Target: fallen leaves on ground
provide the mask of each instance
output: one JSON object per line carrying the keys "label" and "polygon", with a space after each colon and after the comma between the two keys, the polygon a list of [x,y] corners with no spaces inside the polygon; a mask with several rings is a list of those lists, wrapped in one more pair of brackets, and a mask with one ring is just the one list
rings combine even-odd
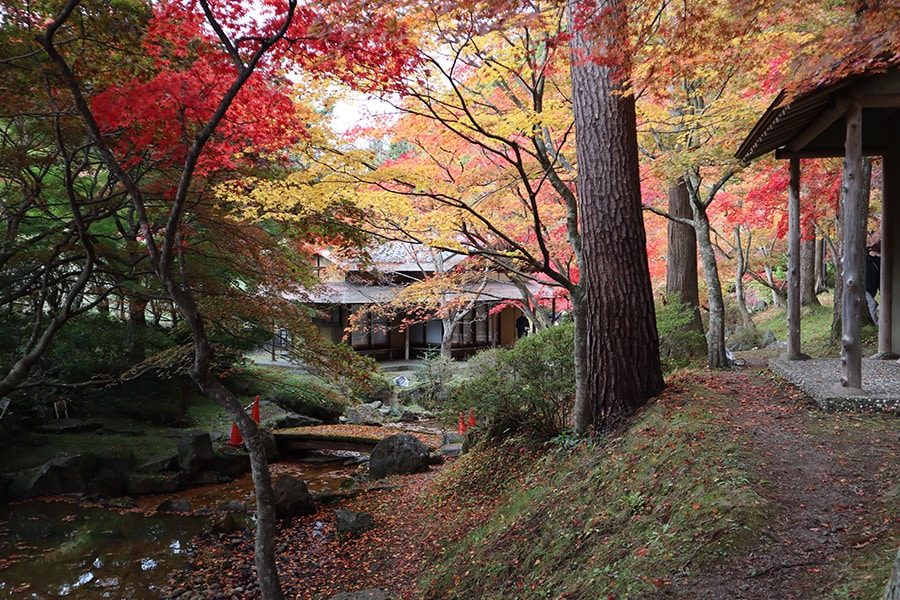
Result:
{"label": "fallen leaves on ground", "polygon": [[392,427],[388,427],[361,425],[339,424],[337,425],[327,425],[281,429],[277,433],[309,437],[327,437],[352,441],[372,441],[377,442],[385,438],[398,433],[408,433],[418,438],[430,448],[438,448],[441,444],[441,438],[439,434],[421,431],[413,431]]}

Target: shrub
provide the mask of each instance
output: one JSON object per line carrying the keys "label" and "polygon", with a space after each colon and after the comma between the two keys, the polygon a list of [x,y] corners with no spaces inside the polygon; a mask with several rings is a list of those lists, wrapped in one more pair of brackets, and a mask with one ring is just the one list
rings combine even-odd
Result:
{"label": "shrub", "polygon": [[344,400],[337,392],[323,385],[310,381],[305,381],[293,386],[275,390],[273,401],[282,408],[301,414],[326,421],[332,421],[335,416],[343,412]]}
{"label": "shrub", "polygon": [[414,372],[415,380],[419,383],[412,389],[404,392],[403,398],[414,401],[427,408],[438,408],[447,400],[450,382],[453,376],[453,368],[452,359],[444,357],[437,353],[429,353],[424,358],[421,364]]}
{"label": "shrub", "polygon": [[548,440],[566,431],[569,427],[575,392],[574,347],[574,327],[570,324],[545,329],[521,339],[510,349],[492,349],[479,354],[469,360],[469,379],[455,389],[444,416],[452,421],[456,412],[474,409],[483,421],[489,437],[498,437],[518,433],[542,440]]}
{"label": "shrub", "polygon": [[373,376],[369,381],[368,388],[358,391],[358,397],[364,403],[369,403],[379,401],[386,405],[390,403],[394,393],[394,387],[392,383],[383,377],[379,376]]}
{"label": "shrub", "polygon": [[694,319],[693,309],[688,305],[676,300],[671,300],[665,304],[657,305],[656,310],[656,317],[660,346],[660,355],[663,362],[663,371],[670,372],[688,365],[696,357],[706,355],[706,342],[703,331],[696,329],[692,326]]}
{"label": "shrub", "polygon": [[[70,382],[85,381],[102,374],[115,377],[130,368],[129,345],[130,339],[134,334],[126,322],[97,313],[89,313],[70,320],[56,335],[35,369],[34,374],[53,379]],[[166,333],[149,326],[141,330],[146,353],[150,355],[173,344]]]}

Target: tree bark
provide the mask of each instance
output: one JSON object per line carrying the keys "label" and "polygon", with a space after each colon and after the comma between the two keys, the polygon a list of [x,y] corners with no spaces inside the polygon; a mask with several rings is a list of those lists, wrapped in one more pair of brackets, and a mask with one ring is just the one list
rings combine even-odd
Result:
{"label": "tree bark", "polygon": [[[693,319],[688,327],[702,333],[703,327],[700,311],[699,288],[699,276],[697,262],[697,241],[694,227],[669,218],[667,230],[668,251],[667,255],[666,294],[669,299],[675,299],[692,309]],[[688,189],[683,179],[670,186],[668,193],[668,211],[671,216],[691,220],[693,216]]]}
{"label": "tree bark", "polygon": [[[588,377],[594,434],[604,434],[618,427],[624,419],[664,388],[641,205],[635,106],[635,100],[627,86],[628,64],[602,66],[588,58],[598,49],[581,28],[579,16],[585,8],[578,0],[570,0],[568,14],[570,29],[573,33],[571,67],[578,167],[578,196],[584,260],[581,276],[585,282],[585,294]],[[610,14],[616,26],[606,31],[607,45],[617,48],[627,47],[628,40],[624,17],[627,6],[619,0],[603,0],[597,6],[601,13]]]}
{"label": "tree bark", "polygon": [[800,276],[801,306],[821,306],[817,296],[818,283],[816,266],[817,262],[817,240],[814,233],[806,231],[801,235],[800,258]]}
{"label": "tree bark", "polygon": [[734,227],[735,245],[736,271],[735,278],[735,288],[736,302],[741,322],[741,328],[755,330],[756,327],[746,301],[746,295],[743,280],[748,268],[748,258],[743,245],[740,227],[739,225]]}
{"label": "tree bark", "polygon": [[[145,244],[153,270],[189,325],[194,346],[194,363],[189,373],[201,389],[222,405],[242,433],[250,459],[256,495],[257,513],[255,547],[255,561],[262,600],[283,600],[283,595],[277,571],[274,542],[275,526],[274,496],[267,464],[256,424],[243,410],[236,398],[215,377],[209,369],[213,352],[194,293],[187,280],[180,234],[196,167],[205,147],[240,90],[250,77],[259,61],[286,33],[296,8],[296,0],[288,0],[285,18],[279,31],[269,38],[259,40],[259,44],[246,61],[240,59],[228,90],[219,101],[217,107],[190,142],[161,239],[156,238],[141,188],[108,146],[89,104],[82,91],[80,82],[72,67],[58,51],[54,39],[57,32],[72,16],[79,4],[79,0],[68,0],[38,40],[58,68],[72,95],[78,111],[90,131],[96,147],[110,171],[127,192],[132,201],[145,237]],[[182,269],[176,274],[175,265]],[[221,37],[225,31],[216,30]]]}
{"label": "tree bark", "polygon": [[821,293],[827,290],[827,275],[825,259],[826,242],[823,236],[818,236],[815,240],[814,265],[814,269],[815,289],[816,293]]}
{"label": "tree bark", "polygon": [[709,311],[707,334],[707,364],[709,368],[722,368],[727,366],[727,361],[725,347],[725,325],[724,316],[725,310],[714,247],[711,240],[711,229],[707,213],[699,198],[692,198],[692,206],[694,214],[694,224],[697,235],[698,246],[703,266],[707,288],[707,299]]}
{"label": "tree bark", "polygon": [[843,275],[841,355],[842,367],[841,387],[853,390],[861,389],[861,315],[865,300],[865,250],[866,219],[868,212],[868,185],[866,177],[871,172],[864,167],[861,130],[862,124],[862,107],[854,101],[847,112],[844,169],[841,192],[844,199],[844,240]]}

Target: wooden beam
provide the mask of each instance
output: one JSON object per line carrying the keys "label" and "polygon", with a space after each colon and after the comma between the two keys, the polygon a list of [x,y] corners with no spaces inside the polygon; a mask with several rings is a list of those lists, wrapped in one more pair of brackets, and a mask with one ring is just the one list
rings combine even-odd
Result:
{"label": "wooden beam", "polygon": [[[797,152],[791,152],[784,148],[775,150],[775,157],[779,160],[788,160],[792,158],[808,159],[844,157],[845,151],[843,146],[834,146],[836,147],[809,149],[804,149]],[[880,146],[863,148],[863,156],[871,157],[882,156],[888,151]]]}
{"label": "wooden beam", "polygon": [[848,98],[842,96],[834,100],[831,107],[824,111],[810,124],[787,144],[786,149],[790,152],[797,152],[803,150],[805,146],[823,132],[845,114],[850,103]]}
{"label": "wooden beam", "polygon": [[863,109],[878,108],[900,108],[900,94],[876,94],[878,93],[858,98],[858,102]]}

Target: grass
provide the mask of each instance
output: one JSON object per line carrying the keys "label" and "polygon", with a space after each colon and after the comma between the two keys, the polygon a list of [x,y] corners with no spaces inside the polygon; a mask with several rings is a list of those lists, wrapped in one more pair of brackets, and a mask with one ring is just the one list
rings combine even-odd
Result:
{"label": "grass", "polygon": [[[836,357],[840,355],[840,341],[831,339],[831,331],[833,316],[832,291],[819,295],[820,306],[802,307],[800,323],[801,337],[801,350],[813,358]],[[754,316],[758,331],[772,330],[778,340],[787,340],[787,311],[782,308],[772,308]],[[878,328],[870,323],[862,326],[861,332],[864,355],[874,354],[877,349]]]}
{"label": "grass", "polygon": [[543,454],[511,442],[467,455],[443,473],[438,492],[428,500],[431,511],[453,506],[447,536],[466,531],[467,523],[477,523],[456,545],[443,553],[423,584],[430,598],[541,598],[547,590],[563,590],[577,598],[644,598],[663,588],[674,574],[689,576],[692,570],[752,543],[773,507],[752,490],[742,464],[750,461],[742,442],[717,409],[714,392],[692,387],[686,379],[679,390],[672,390],[644,410],[626,432],[595,447],[581,446],[570,452],[559,451]]}
{"label": "grass", "polygon": [[[134,456],[137,464],[176,453],[180,432],[195,429],[226,433],[230,431],[231,421],[224,409],[194,388],[193,384],[182,385],[174,381],[146,382],[134,387],[116,387],[88,392],[68,400],[70,417],[103,424],[99,430],[85,433],[45,433],[30,431],[5,439],[0,446],[0,473],[19,471],[36,467],[57,456],[91,453],[106,457]],[[337,400],[321,391],[313,376],[298,375],[281,370],[254,367],[233,382],[243,406],[251,404],[256,395],[276,399],[291,398],[296,406],[302,408],[306,399],[319,413],[334,410]],[[186,403],[186,418],[175,424],[182,403]]]}
{"label": "grass", "polygon": [[[16,437],[14,444],[4,444],[0,449],[0,472],[13,472],[36,467],[57,456],[91,453],[105,457],[119,457],[133,455],[137,465],[176,452],[179,439],[179,428],[157,425],[119,414],[92,411],[89,420],[102,423],[103,427],[93,432],[77,433],[29,433]],[[224,431],[230,421],[223,409],[207,398],[197,395],[188,407],[188,414],[191,425],[182,429],[203,429],[211,431]]]}

